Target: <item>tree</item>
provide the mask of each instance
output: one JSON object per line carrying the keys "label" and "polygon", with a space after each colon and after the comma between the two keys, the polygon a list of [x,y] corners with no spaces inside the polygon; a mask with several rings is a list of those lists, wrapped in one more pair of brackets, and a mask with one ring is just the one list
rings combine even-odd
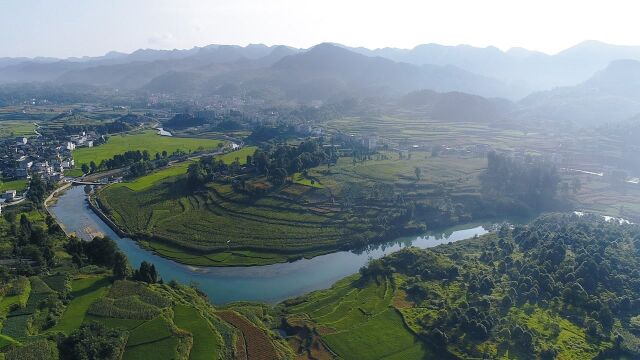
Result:
{"label": "tree", "polygon": [[95,237],[92,241],[88,242],[83,245],[84,252],[91,263],[104,266],[112,267],[115,261],[115,254],[119,251],[115,242],[108,237]]}
{"label": "tree", "polygon": [[30,221],[26,215],[22,214],[20,218],[20,232],[22,236],[25,241],[31,238],[32,230],[32,225]]}
{"label": "tree", "polygon": [[89,166],[85,163],[84,162],[81,166],[81,169],[84,174],[90,173],[89,172]]}
{"label": "tree", "polygon": [[145,261],[143,261],[140,266],[138,270],[137,269],[132,277],[136,280],[141,281],[152,284],[158,282],[160,278],[158,274],[154,265]]}
{"label": "tree", "polygon": [[92,160],[90,163],[90,169],[92,173],[97,171],[97,167],[96,163]]}
{"label": "tree", "polygon": [[199,161],[195,163],[190,164],[187,171],[187,182],[188,186],[192,189],[196,188],[200,186],[205,183],[206,174]]}
{"label": "tree", "polygon": [[421,172],[422,172],[421,168],[417,167],[415,169],[415,174],[418,181],[421,179]]}
{"label": "tree", "polygon": [[123,348],[125,341],[124,333],[120,331],[108,328],[104,325],[97,322],[84,323],[59,344],[60,358],[64,360],[112,359],[118,359],[122,354]]}
{"label": "tree", "polygon": [[280,185],[284,183],[286,179],[287,175],[287,171],[282,168],[276,168],[271,174],[271,178],[274,183],[278,185]]}
{"label": "tree", "polygon": [[114,257],[113,270],[113,274],[116,279],[125,279],[131,275],[131,269],[127,259],[125,255],[121,251],[117,251]]}
{"label": "tree", "polygon": [[39,174],[34,174],[31,180],[29,190],[27,194],[27,198],[39,207],[41,206],[44,201],[47,190],[47,184],[44,182]]}

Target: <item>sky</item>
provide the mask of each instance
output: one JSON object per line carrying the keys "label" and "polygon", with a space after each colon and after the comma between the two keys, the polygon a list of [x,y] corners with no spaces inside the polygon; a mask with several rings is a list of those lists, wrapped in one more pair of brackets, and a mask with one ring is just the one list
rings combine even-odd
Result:
{"label": "sky", "polygon": [[335,42],[350,46],[411,48],[419,44],[436,43],[447,45],[467,44],[480,47],[493,46],[506,50],[512,47],[521,47],[553,54],[585,40],[596,40],[621,45],[640,45],[637,16],[640,5],[637,1],[546,0],[321,0],[22,0],[0,0],[0,57],[39,56],[61,57],[102,55],[110,51],[131,52],[140,48],[181,49],[212,44],[229,44],[246,45],[251,43],[280,44],[303,48],[324,42]]}

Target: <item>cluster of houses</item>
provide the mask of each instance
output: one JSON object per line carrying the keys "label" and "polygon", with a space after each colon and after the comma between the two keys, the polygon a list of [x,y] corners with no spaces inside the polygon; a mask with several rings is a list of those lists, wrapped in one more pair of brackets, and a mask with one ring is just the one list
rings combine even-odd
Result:
{"label": "cluster of houses", "polygon": [[[65,170],[73,168],[75,164],[71,152],[79,146],[93,147],[94,136],[83,133],[76,135],[72,135],[61,141],[46,139],[41,136],[28,138],[22,137],[5,141],[2,145],[4,151],[0,159],[0,171],[3,179],[30,179],[34,174],[38,174],[44,179],[50,182],[58,182],[63,179]],[[1,194],[1,198],[8,202],[15,198],[15,191]]]}
{"label": "cluster of houses", "polygon": [[79,134],[75,135],[71,135],[66,143],[66,149],[72,151],[79,147],[94,147],[94,142],[97,138],[97,134],[93,132],[86,133],[84,131]]}

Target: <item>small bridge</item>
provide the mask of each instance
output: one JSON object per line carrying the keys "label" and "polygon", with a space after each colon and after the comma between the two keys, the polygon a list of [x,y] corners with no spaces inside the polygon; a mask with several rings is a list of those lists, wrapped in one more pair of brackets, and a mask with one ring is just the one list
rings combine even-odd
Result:
{"label": "small bridge", "polygon": [[107,182],[96,182],[77,180],[71,180],[71,183],[74,185],[106,185],[109,183]]}

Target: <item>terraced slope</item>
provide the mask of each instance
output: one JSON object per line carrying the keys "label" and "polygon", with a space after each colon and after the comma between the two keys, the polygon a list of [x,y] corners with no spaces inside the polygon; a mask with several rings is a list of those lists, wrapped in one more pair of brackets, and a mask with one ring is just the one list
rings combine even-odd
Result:
{"label": "terraced slope", "polygon": [[[293,346],[297,345],[297,351],[302,359],[322,357],[322,352],[318,355],[317,349],[326,346],[325,357],[335,353],[339,358],[378,359],[413,359],[424,358],[431,353],[421,342],[404,324],[401,316],[392,304],[395,292],[391,279],[387,278],[365,281],[356,275],[342,280],[334,285],[331,289],[315,292],[303,297],[286,301],[284,307],[288,332],[292,335],[290,339]],[[312,347],[303,346],[307,343],[316,344]],[[303,329],[314,329],[311,333]],[[316,341],[319,336],[320,342]]]}
{"label": "terraced slope", "polygon": [[[344,220],[340,211],[331,206],[325,194],[314,194],[323,190],[292,184],[287,190],[255,199],[233,192],[230,185],[210,184],[206,191],[191,193],[181,190],[181,178],[173,178],[140,191],[133,191],[124,184],[107,187],[97,196],[101,206],[122,228],[138,237],[162,244],[152,246],[164,255],[171,257],[171,251],[182,252],[186,249],[200,252],[214,252],[224,250],[263,250],[290,253],[335,248],[345,239],[361,230],[357,223],[349,223]],[[213,262],[223,260],[213,255],[208,259]]]}

